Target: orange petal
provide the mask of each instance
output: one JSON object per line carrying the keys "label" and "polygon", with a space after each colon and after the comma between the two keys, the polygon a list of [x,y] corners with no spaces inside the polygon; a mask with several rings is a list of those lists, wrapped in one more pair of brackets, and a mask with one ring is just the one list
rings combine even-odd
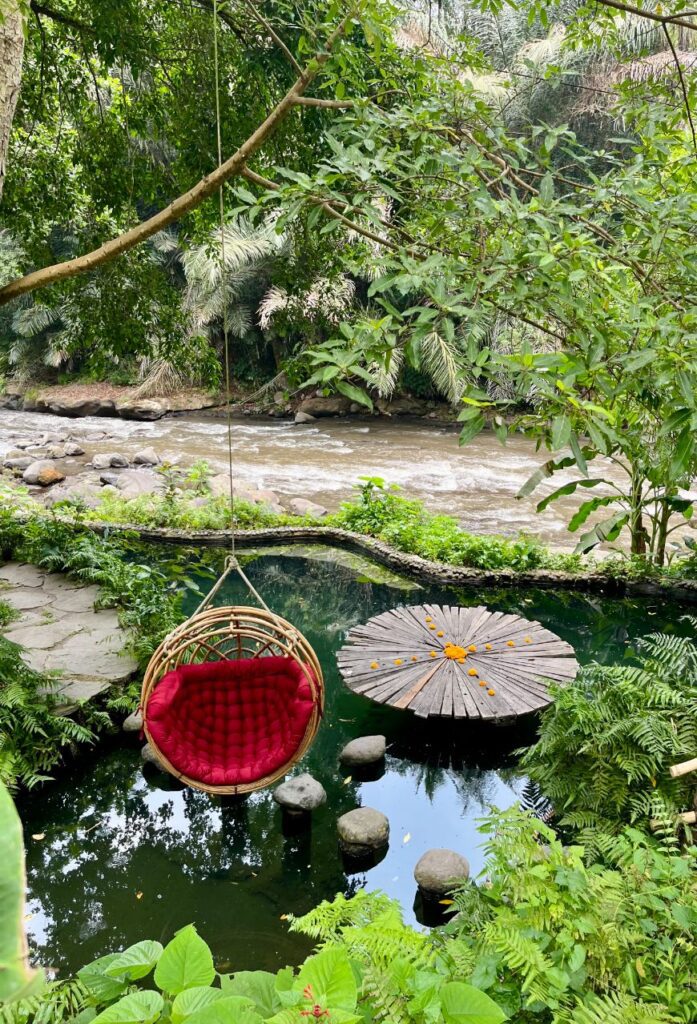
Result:
{"label": "orange petal", "polygon": [[414,662],[416,662],[418,659],[416,655],[415,655],[411,657],[411,661]]}
{"label": "orange petal", "polygon": [[510,640],[508,641],[507,642],[507,646],[512,647],[516,646],[515,645],[514,641]]}
{"label": "orange petal", "polygon": [[374,661],[370,664],[371,669],[377,669],[379,666],[378,662]]}
{"label": "orange petal", "polygon": [[469,669],[468,674],[470,676],[475,677],[479,674],[476,672],[478,671],[473,668]]}
{"label": "orange petal", "polygon": [[441,630],[437,632],[437,636],[440,637],[444,636],[444,631]]}
{"label": "orange petal", "polygon": [[491,696],[495,695],[495,690],[493,689],[488,689],[487,693]]}
{"label": "orange petal", "polygon": [[471,652],[476,652],[477,649],[475,645],[470,645],[467,649]]}
{"label": "orange petal", "polygon": [[397,665],[401,665],[403,662],[404,661],[400,658],[398,658],[394,660],[394,664]]}

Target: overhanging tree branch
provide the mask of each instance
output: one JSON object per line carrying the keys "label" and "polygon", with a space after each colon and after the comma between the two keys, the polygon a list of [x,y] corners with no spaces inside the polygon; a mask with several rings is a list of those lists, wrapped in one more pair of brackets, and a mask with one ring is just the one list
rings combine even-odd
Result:
{"label": "overhanging tree branch", "polygon": [[686,12],[682,15],[661,14],[621,2],[621,0],[595,0],[595,2],[603,6],[625,13],[630,13],[645,19],[654,21],[662,25],[669,25],[669,24],[681,26],[693,31],[697,31],[697,24],[696,24],[685,19],[695,12]]}
{"label": "overhanging tree branch", "polygon": [[242,172],[248,159],[256,153],[280,124],[294,108],[297,100],[317,76],[331,55],[332,48],[345,31],[356,10],[356,6],[348,12],[328,39],[324,50],[316,54],[303,70],[293,85],[266,118],[231,157],[157,214],[90,252],[76,258],[49,266],[15,279],[0,289],[0,307],[26,293],[91,271],[128,251],[189,213],[217,191],[226,181]]}

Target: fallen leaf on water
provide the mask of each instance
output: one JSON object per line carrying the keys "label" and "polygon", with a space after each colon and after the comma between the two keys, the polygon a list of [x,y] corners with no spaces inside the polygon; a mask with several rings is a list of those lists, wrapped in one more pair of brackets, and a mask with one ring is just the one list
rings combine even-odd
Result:
{"label": "fallen leaf on water", "polygon": [[24,915],[24,921],[28,921],[32,920],[35,915],[33,913],[29,913]]}
{"label": "fallen leaf on water", "polygon": [[45,833],[41,832],[43,833],[40,833],[32,834],[31,838],[34,840],[39,841],[44,839],[45,837]]}
{"label": "fallen leaf on water", "polygon": [[408,831],[403,838],[403,844],[405,844],[409,842],[411,838],[411,835]]}
{"label": "fallen leaf on water", "polygon": [[136,891],[135,897],[137,900],[141,900],[143,897],[143,892],[141,891],[137,892]]}
{"label": "fallen leaf on water", "polygon": [[289,919],[289,915],[287,914],[284,914],[280,915],[280,920],[284,920],[284,921]]}
{"label": "fallen leaf on water", "polygon": [[352,780],[352,776],[350,775],[343,780],[343,784],[346,785],[350,784]]}
{"label": "fallen leaf on water", "polygon": [[443,899],[439,901],[439,905],[449,906],[453,904],[455,902],[451,899]]}

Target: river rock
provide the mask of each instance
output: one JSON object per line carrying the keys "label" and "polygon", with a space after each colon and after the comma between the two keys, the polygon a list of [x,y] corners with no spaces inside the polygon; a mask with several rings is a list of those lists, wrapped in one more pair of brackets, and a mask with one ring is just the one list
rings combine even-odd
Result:
{"label": "river rock", "polygon": [[30,464],[24,471],[22,477],[24,482],[30,485],[38,485],[46,487],[59,483],[65,479],[65,474],[61,473],[50,460],[38,460]]}
{"label": "river rock", "polygon": [[169,411],[170,406],[166,400],[153,398],[149,399],[125,399],[117,403],[116,408],[118,415],[125,419],[129,419],[149,421],[160,419]]}
{"label": "river rock", "polygon": [[293,498],[288,503],[290,511],[295,515],[304,516],[311,516],[316,518],[320,518],[328,514],[328,510],[323,506],[310,500],[302,498]]}
{"label": "river rock", "polygon": [[315,422],[316,418],[315,416],[303,411],[299,411],[295,413],[294,422],[297,424],[301,424],[306,423]]}
{"label": "river rock", "polygon": [[133,460],[135,465],[140,465],[151,466],[159,464],[160,460],[159,456],[151,446],[136,453]]}
{"label": "river rock", "polygon": [[90,475],[71,478],[53,488],[47,498],[47,504],[52,505],[62,501],[70,501],[82,504],[89,508],[96,508],[101,502],[103,495],[99,480]]}
{"label": "river rock", "polygon": [[164,490],[164,481],[161,475],[151,469],[142,468],[138,469],[126,469],[118,474],[114,474],[116,481],[115,485],[123,497],[129,500],[144,494],[151,494]]}
{"label": "river rock", "polygon": [[119,474],[113,473],[101,473],[99,479],[101,484],[105,486],[118,487],[119,479]]}
{"label": "river rock", "polygon": [[326,802],[327,796],[324,787],[308,773],[303,773],[283,783],[274,790],[273,797],[278,804],[286,810],[293,812],[311,812]]}
{"label": "river rock", "polygon": [[337,824],[340,844],[343,850],[353,856],[360,856],[371,851],[385,846],[389,840],[389,821],[383,813],[370,807],[360,807],[346,813],[339,818]]}
{"label": "river rock", "polygon": [[378,762],[385,758],[386,744],[386,737],[382,735],[371,735],[353,739],[341,750],[340,759],[346,765],[364,766]]}
{"label": "river rock", "polygon": [[427,851],[418,861],[414,870],[414,877],[420,889],[427,894],[437,896],[444,896],[450,892],[462,881],[469,877],[470,867],[466,858],[453,850],[433,848]]}
{"label": "river rock", "polygon": [[10,469],[23,471],[27,469],[35,460],[28,456],[20,456],[7,458],[3,461],[3,467]]}
{"label": "river rock", "polygon": [[117,453],[111,453],[109,457],[110,461],[109,465],[113,468],[127,468],[129,465],[129,461],[123,454]]}
{"label": "river rock", "polygon": [[334,416],[342,416],[348,414],[351,403],[345,396],[327,396],[306,398],[301,404],[298,411],[315,417]]}
{"label": "river rock", "polygon": [[57,397],[51,394],[35,396],[34,400],[25,395],[23,408],[27,411],[34,410],[69,417],[102,416],[110,416],[115,414],[115,406],[113,400],[101,398],[69,397]]}
{"label": "river rock", "polygon": [[91,464],[94,469],[101,470],[110,468],[111,464],[111,456],[107,454],[95,454],[92,459]]}
{"label": "river rock", "polygon": [[162,771],[166,771],[164,766],[158,755],[150,743],[148,742],[141,748],[141,757],[146,764],[151,764]]}
{"label": "river rock", "polygon": [[377,398],[376,406],[383,415],[390,416],[423,416],[427,411],[428,408],[427,403],[419,399],[404,396],[389,400]]}
{"label": "river rock", "polygon": [[124,721],[122,725],[122,730],[127,733],[139,733],[143,728],[143,717],[141,711],[136,711],[129,715]]}
{"label": "river rock", "polygon": [[71,457],[78,457],[84,455],[85,451],[77,442],[70,441],[65,444],[64,451],[65,455]]}
{"label": "river rock", "polygon": [[[278,495],[271,490],[263,489],[256,489],[242,484],[234,483],[234,498],[265,506],[270,510],[278,514],[284,514],[285,510],[281,504]],[[214,497],[229,497],[230,483],[229,474],[222,473],[212,477],[209,482],[211,492]]]}

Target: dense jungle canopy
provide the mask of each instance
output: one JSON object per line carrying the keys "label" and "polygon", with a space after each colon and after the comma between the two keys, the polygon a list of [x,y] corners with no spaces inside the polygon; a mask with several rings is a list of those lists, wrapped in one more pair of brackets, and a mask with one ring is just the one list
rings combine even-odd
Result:
{"label": "dense jungle canopy", "polygon": [[[396,3],[362,0],[353,3],[232,0],[2,1],[0,124],[0,373],[22,380],[72,374],[217,385],[224,326],[233,340],[236,382],[256,385],[283,369],[292,387],[308,383],[365,405],[404,387],[437,393],[462,406],[463,442],[489,422],[504,440],[511,423],[536,434],[551,451],[570,448],[571,455],[546,463],[541,477],[574,464],[581,474],[575,486],[594,486],[587,464],[599,453],[615,459],[627,475],[626,499],[589,542],[630,529],[634,553],[663,557],[671,515],[690,513],[681,490],[697,470],[695,383],[697,379],[697,140],[693,113],[697,64],[697,20],[684,1],[636,7],[614,0],[507,3],[490,0]],[[649,502],[657,523],[650,536],[641,517]]]}

